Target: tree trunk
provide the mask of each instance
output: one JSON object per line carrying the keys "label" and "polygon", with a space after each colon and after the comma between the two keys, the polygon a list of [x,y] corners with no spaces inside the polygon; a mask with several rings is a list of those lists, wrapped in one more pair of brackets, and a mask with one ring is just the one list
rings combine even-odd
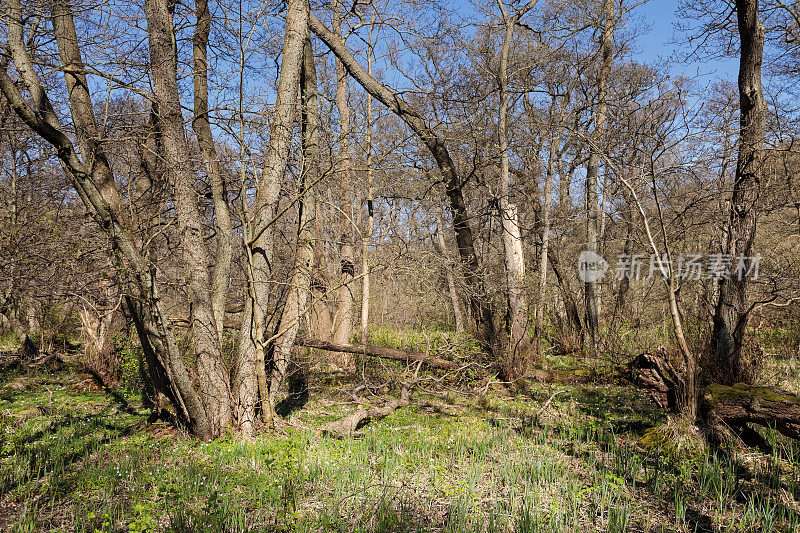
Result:
{"label": "tree trunk", "polygon": [[224,329],[226,297],[228,291],[233,249],[232,245],[233,235],[232,222],[227,200],[225,181],[214,142],[210,122],[208,103],[208,66],[207,49],[211,26],[211,16],[207,0],[195,0],[195,10],[197,21],[193,39],[194,95],[194,114],[192,125],[198,140],[205,170],[211,184],[216,230],[216,252],[211,284],[211,304],[220,344],[224,342],[223,333]]}
{"label": "tree trunk", "polygon": [[574,296],[569,280],[560,263],[557,253],[551,248],[548,249],[548,259],[559,287],[564,305],[568,323],[567,327],[568,329],[567,334],[572,335],[581,336],[583,327],[581,322],[579,308]]}
{"label": "tree trunk", "polygon": [[227,369],[222,358],[221,347],[208,290],[212,286],[209,274],[210,260],[202,234],[202,220],[198,206],[189,154],[189,148],[184,129],[177,78],[177,55],[172,14],[167,0],[145,0],[145,10],[147,18],[152,81],[155,98],[159,102],[158,111],[166,166],[170,171],[174,189],[175,210],[183,264],[188,278],[188,292],[192,307],[192,334],[193,348],[196,353],[200,389],[213,436],[217,436],[233,422],[230,385]]}
{"label": "tree trunk", "polygon": [[436,213],[437,235],[436,235],[439,251],[444,259],[445,269],[445,274],[452,307],[454,314],[455,330],[458,334],[464,332],[464,320],[459,297],[456,287],[454,276],[455,265],[451,261],[444,236],[443,222],[441,210],[437,209]]}
{"label": "tree trunk", "polygon": [[714,425],[721,423],[730,426],[739,426],[749,423],[753,423],[769,428],[774,428],[785,436],[795,439],[800,439],[800,398],[790,393],[766,387],[738,383],[732,386],[714,384],[705,388],[701,397],[700,412],[707,423]]}
{"label": "tree trunk", "polygon": [[319,434],[342,439],[348,437],[358,437],[364,435],[358,429],[371,420],[378,420],[384,418],[400,408],[410,405],[410,397],[408,387],[403,386],[400,399],[393,399],[389,401],[382,407],[362,407],[354,412],[339,420],[334,421],[327,424],[320,429]]}
{"label": "tree trunk", "polygon": [[499,212],[501,220],[506,280],[507,317],[506,326],[508,341],[502,366],[508,380],[523,374],[530,355],[530,344],[527,331],[528,319],[528,303],[525,291],[525,268],[523,247],[517,209],[510,199],[510,185],[508,125],[510,109],[510,93],[508,87],[508,69],[509,55],[517,18],[508,18],[504,10],[505,29],[499,65],[500,101],[498,127],[500,158],[500,185]]}
{"label": "tree trunk", "polygon": [[[626,191],[623,195],[625,199],[625,206],[623,210],[623,216],[625,221],[626,231],[626,236],[622,251],[622,255],[626,257],[630,257],[632,253],[633,237],[635,226],[635,209],[628,193]],[[624,309],[630,284],[630,276],[624,276],[619,281],[619,285],[614,309],[612,317],[612,328],[618,317],[622,316]]]}
{"label": "tree trunk", "polygon": [[[551,219],[550,215],[551,207],[552,183],[555,165],[562,134],[561,121],[561,116],[559,112],[559,119],[553,126],[557,130],[550,134],[547,166],[542,203],[541,219],[542,223],[542,243],[540,252],[539,271],[535,314],[536,356],[540,360],[544,355],[542,338],[544,330],[543,326],[545,305],[545,294],[547,283],[548,255],[549,250]],[[556,98],[554,95],[550,114],[552,118],[556,107]]]}
{"label": "tree trunk", "polygon": [[[614,19],[614,0],[603,0],[603,13],[604,23],[600,38],[600,44],[602,59],[597,81],[598,97],[594,113],[595,128],[592,137],[586,175],[587,251],[598,253],[599,223],[600,214],[599,210],[598,179],[600,156],[598,152],[602,149],[606,133],[607,107],[607,85],[613,59]],[[588,335],[586,339],[585,347],[590,347],[592,351],[597,349],[597,332],[599,325],[600,301],[600,290],[597,281],[587,281],[585,285],[585,331]]]}
{"label": "tree trunk", "polygon": [[[351,339],[354,315],[354,299],[355,255],[353,233],[354,220],[352,206],[352,166],[350,136],[350,109],[348,99],[348,76],[347,71],[340,58],[335,57],[336,90],[335,101],[339,115],[338,164],[337,180],[339,185],[339,222],[340,280],[336,291],[338,304],[334,318],[333,342],[346,344]],[[342,36],[342,0],[335,0],[332,6],[334,11],[333,22],[333,30],[337,36]],[[336,362],[341,368],[352,369],[354,360],[350,354],[343,353],[335,355]]]}
{"label": "tree trunk", "polygon": [[[138,250],[124,222],[124,216],[115,200],[118,196],[114,184],[97,163],[103,160],[102,144],[86,145],[91,151],[83,155],[93,163],[87,168],[57,118],[25,47],[21,9],[18,0],[10,0],[6,3],[8,15],[8,45],[14,60],[14,65],[32,97],[29,104],[22,96],[17,85],[8,75],[5,63],[0,69],[0,89],[20,118],[35,132],[53,146],[65,172],[72,182],[79,196],[102,230],[107,233],[113,245],[116,265],[121,269],[123,259],[132,275],[132,283],[143,305],[131,306],[136,310],[134,316],[143,346],[152,347],[152,359],[163,368],[163,388],[173,405],[178,418],[186,423],[190,431],[202,438],[211,438],[212,432],[203,405],[190,379],[183,362],[153,275]],[[65,63],[82,65],[74,32],[71,7],[66,3],[52,3],[55,35],[60,54],[69,58]],[[75,90],[70,92],[69,104],[78,120],[91,118],[87,108],[92,103]],[[65,78],[76,73],[65,70]]]}
{"label": "tree trunk", "polygon": [[248,300],[245,307],[246,313],[240,334],[240,362],[235,369],[234,380],[238,395],[238,412],[243,415],[238,424],[246,434],[252,432],[252,412],[255,408],[256,400],[252,395],[256,390],[262,407],[262,414],[269,418],[272,414],[266,376],[266,349],[264,341],[269,294],[268,285],[274,253],[274,223],[281,186],[287,166],[294,126],[297,114],[300,79],[304,45],[308,32],[308,21],[309,9],[307,0],[288,0],[287,5],[286,28],[276,101],[263,170],[259,181],[251,219],[250,210],[245,206],[244,218],[248,277]]}
{"label": "tree trunk", "polygon": [[[370,252],[369,247],[374,229],[374,179],[372,147],[373,109],[372,95],[367,94],[365,135],[364,139],[366,156],[367,192],[366,198],[367,216],[366,226],[362,239],[362,279],[361,312],[361,343],[367,344],[369,340],[369,317],[371,289],[371,279]],[[367,74],[372,76],[373,46],[371,25],[367,48]]]}
{"label": "tree trunk", "polygon": [[97,310],[83,306],[78,313],[81,324],[81,335],[84,351],[82,364],[93,371],[101,380],[104,385],[115,388],[120,378],[120,367],[114,352],[114,338],[122,331],[122,315],[117,309]]}
{"label": "tree trunk", "polygon": [[311,279],[314,260],[314,237],[316,209],[314,192],[309,190],[320,177],[320,125],[316,70],[310,38],[305,41],[301,83],[303,112],[302,117],[303,157],[303,165],[298,186],[298,195],[302,196],[298,203],[299,221],[293,274],[280,322],[280,334],[275,342],[274,361],[271,379],[270,393],[273,404],[280,384],[286,377],[291,356],[302,318],[306,313],[311,287]]}
{"label": "tree trunk", "polygon": [[[763,170],[763,145],[765,132],[766,112],[761,80],[761,72],[764,42],[764,28],[759,19],[759,0],[736,0],[736,7],[739,33],[741,42],[738,84],[740,97],[740,130],[739,149],[728,224],[729,228],[726,253],[730,256],[735,264],[739,257],[750,257],[757,222],[757,205],[760,194],[760,183]],[[713,342],[721,379],[727,384],[749,379],[747,365],[742,359],[742,349],[747,326],[749,310],[746,275],[736,276],[732,274],[730,279],[722,279],[719,288],[719,297],[714,314]]]}

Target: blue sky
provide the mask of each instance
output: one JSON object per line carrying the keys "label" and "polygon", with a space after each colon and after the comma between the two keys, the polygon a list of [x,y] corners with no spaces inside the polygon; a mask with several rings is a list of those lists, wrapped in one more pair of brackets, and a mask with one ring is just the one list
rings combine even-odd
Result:
{"label": "blue sky", "polygon": [[674,76],[698,77],[698,81],[709,81],[723,79],[735,81],[738,73],[738,63],[737,58],[713,59],[689,63],[676,59],[676,53],[690,51],[685,36],[674,28],[675,23],[679,21],[675,0],[650,0],[646,3],[636,8],[635,13],[642,17],[650,27],[649,33],[641,36],[638,41],[639,50],[635,51],[634,56],[637,60],[648,63],[657,63],[661,60],[673,60],[669,72]]}

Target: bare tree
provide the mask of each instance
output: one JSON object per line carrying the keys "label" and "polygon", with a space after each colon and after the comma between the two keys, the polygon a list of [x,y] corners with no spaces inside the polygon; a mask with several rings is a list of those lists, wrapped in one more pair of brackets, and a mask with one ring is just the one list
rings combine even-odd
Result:
{"label": "bare tree", "polygon": [[510,200],[509,186],[511,178],[509,166],[510,157],[509,138],[509,116],[511,104],[511,96],[508,85],[509,81],[509,56],[516,27],[522,17],[535,6],[538,0],[531,0],[512,14],[508,10],[502,0],[497,1],[502,16],[504,27],[504,35],[501,48],[498,74],[500,87],[498,131],[500,156],[500,186],[499,209],[503,234],[503,243],[506,277],[506,285],[508,342],[506,360],[508,379],[524,372],[530,349],[530,342],[528,336],[528,303],[525,288],[525,264],[522,238],[517,207]]}
{"label": "bare tree", "polygon": [[[602,142],[605,136],[607,117],[607,87],[613,59],[613,47],[615,20],[614,6],[616,0],[603,0],[602,9],[603,25],[600,36],[601,63],[597,77],[597,99],[593,111],[594,125],[593,145],[589,150],[589,157],[586,168],[586,202],[587,218],[586,233],[587,237],[586,250],[595,253],[599,253],[600,223],[600,210],[598,192],[599,188],[598,175],[601,156],[598,152],[602,149]],[[600,306],[600,292],[596,281],[587,281],[585,285],[585,330],[590,336],[589,340],[593,350],[597,348],[597,331],[599,326]]]}
{"label": "bare tree", "polygon": [[[741,44],[739,72],[740,122],[739,150],[730,208],[729,230],[726,245],[726,253],[733,258],[749,256],[752,252],[753,241],[755,237],[763,162],[763,147],[765,131],[766,109],[761,81],[761,72],[764,44],[764,28],[759,19],[759,0],[737,0],[736,5],[738,27]],[[748,379],[746,365],[742,352],[748,319],[751,308],[748,298],[748,284],[746,276],[733,276],[720,281],[719,296],[715,309],[713,339],[717,361],[725,381],[732,382]]]}
{"label": "bare tree", "polygon": [[465,201],[462,191],[462,183],[450,154],[441,137],[435,133],[418,112],[396,93],[367,73],[348,50],[343,40],[312,15],[310,21],[311,30],[327,45],[342,62],[349,73],[365,90],[403,120],[425,144],[436,161],[443,176],[450,204],[459,252],[466,282],[471,292],[469,298],[472,315],[475,320],[478,339],[486,350],[496,352],[496,336],[492,308],[487,298],[483,280],[479,274],[479,266]]}

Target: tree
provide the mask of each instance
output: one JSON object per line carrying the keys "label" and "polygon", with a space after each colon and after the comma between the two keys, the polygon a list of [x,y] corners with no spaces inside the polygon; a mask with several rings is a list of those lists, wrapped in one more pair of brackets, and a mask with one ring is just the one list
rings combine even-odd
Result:
{"label": "tree", "polygon": [[498,78],[500,88],[498,122],[498,131],[500,158],[500,182],[498,208],[500,215],[502,228],[506,278],[507,320],[508,339],[505,356],[506,378],[511,379],[524,373],[527,360],[530,356],[530,342],[528,336],[528,303],[525,287],[525,264],[522,238],[517,208],[509,199],[510,174],[509,119],[511,95],[509,89],[509,57],[515,29],[521,18],[536,5],[538,0],[531,0],[511,15],[502,0],[497,0],[504,26],[504,34],[500,54]]}
{"label": "tree", "polygon": [[349,52],[343,40],[312,15],[310,21],[311,30],[327,45],[342,62],[349,73],[370,95],[387,107],[407,124],[423,142],[430,151],[437,164],[445,182],[446,192],[449,199],[458,248],[466,282],[471,292],[469,296],[471,313],[475,320],[478,339],[487,351],[496,353],[497,341],[492,308],[487,298],[484,283],[479,273],[479,265],[465,200],[462,191],[462,183],[448,149],[442,140],[417,111],[396,93],[367,73]]}
{"label": "tree", "polygon": [[[603,0],[602,9],[603,25],[601,31],[599,44],[601,60],[597,77],[597,99],[593,111],[594,125],[593,142],[589,149],[589,156],[586,166],[586,208],[587,214],[586,233],[587,237],[586,250],[596,254],[599,252],[600,218],[598,171],[601,158],[599,151],[602,150],[607,124],[607,108],[608,80],[613,60],[613,47],[615,20],[614,8],[615,0]],[[585,330],[589,335],[590,344],[593,350],[597,348],[597,331],[599,326],[600,306],[600,294],[597,281],[585,281]]]}
{"label": "tree", "polygon": [[[760,21],[758,0],[738,0],[735,5],[741,46],[738,83],[740,109],[739,148],[729,216],[726,254],[733,258],[751,256],[756,229],[761,178],[763,170],[763,147],[765,131],[766,109],[761,81],[761,72],[764,44],[764,28]],[[723,381],[729,383],[751,379],[747,372],[747,361],[743,359],[743,347],[749,315],[751,308],[748,298],[748,282],[745,276],[735,276],[720,280],[719,295],[714,314],[713,345]]]}

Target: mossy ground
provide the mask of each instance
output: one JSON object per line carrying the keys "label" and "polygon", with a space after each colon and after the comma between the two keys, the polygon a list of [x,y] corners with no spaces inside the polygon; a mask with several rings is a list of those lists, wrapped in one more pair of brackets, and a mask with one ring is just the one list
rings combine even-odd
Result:
{"label": "mossy ground", "polygon": [[[288,415],[289,428],[249,440],[227,437],[208,443],[197,442],[164,423],[148,425],[133,396],[127,398],[135,409],[129,411],[78,373],[43,373],[0,375],[0,530],[25,531],[435,531],[794,531],[800,524],[800,454],[794,445],[767,431],[776,453],[766,456],[749,450],[722,456],[700,446],[686,453],[668,446],[669,431],[651,428],[679,428],[635,390],[621,386],[532,385],[514,395],[488,382],[446,383],[429,374],[413,395],[415,403],[365,427],[363,438],[340,440],[316,436],[315,429],[357,407],[353,397],[353,379],[311,377],[309,400]],[[361,399],[378,404],[395,391],[376,386],[373,393],[359,392]],[[399,367],[380,367],[381,385],[390,380]]]}

